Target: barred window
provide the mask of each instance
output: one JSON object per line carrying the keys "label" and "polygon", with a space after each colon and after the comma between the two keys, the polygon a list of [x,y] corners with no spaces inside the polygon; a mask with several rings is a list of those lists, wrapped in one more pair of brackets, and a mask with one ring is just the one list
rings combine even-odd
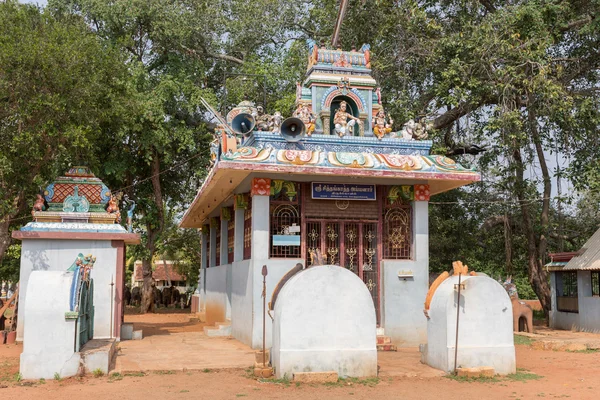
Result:
{"label": "barred window", "polygon": [[596,297],[600,297],[600,271],[594,271],[592,272],[591,273],[591,280],[592,296]]}
{"label": "barred window", "polygon": [[251,258],[252,229],[252,216],[251,197],[248,201],[248,205],[244,213],[244,242],[243,255],[243,259],[246,260]]}
{"label": "barred window", "polygon": [[405,202],[398,198],[392,202],[387,195],[387,191],[384,191],[383,208],[383,238],[383,259],[411,259],[412,255],[412,209],[410,203]]}
{"label": "barred window", "polygon": [[283,258],[299,258],[301,249],[301,234],[300,230],[301,220],[300,216],[299,185],[290,182],[286,182],[277,193],[271,196],[270,207],[270,257]]}
{"label": "barred window", "polygon": [[556,272],[556,278],[557,310],[563,312],[578,313],[578,298],[577,275],[577,271],[565,271],[563,272]]}
{"label": "barred window", "polygon": [[572,271],[566,272],[567,271],[557,273],[557,295],[561,297],[577,297],[578,293],[577,282],[577,271]]}

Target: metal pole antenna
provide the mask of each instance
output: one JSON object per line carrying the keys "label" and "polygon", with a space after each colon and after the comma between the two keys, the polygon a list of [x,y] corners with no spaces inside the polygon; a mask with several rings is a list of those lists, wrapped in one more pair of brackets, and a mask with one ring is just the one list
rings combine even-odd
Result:
{"label": "metal pole antenna", "polygon": [[459,274],[458,286],[457,301],[457,314],[456,327],[455,344],[454,365],[454,373],[456,373],[457,367],[457,363],[458,341],[459,325],[460,305],[461,283],[461,278],[462,274],[460,272]]}
{"label": "metal pole antenna", "polygon": [[266,336],[265,332],[266,328],[266,277],[268,273],[267,266],[263,265],[262,269],[263,283],[263,289],[262,293],[263,301],[263,344],[262,348],[263,356],[263,368],[266,368],[266,354],[265,350],[266,344]]}

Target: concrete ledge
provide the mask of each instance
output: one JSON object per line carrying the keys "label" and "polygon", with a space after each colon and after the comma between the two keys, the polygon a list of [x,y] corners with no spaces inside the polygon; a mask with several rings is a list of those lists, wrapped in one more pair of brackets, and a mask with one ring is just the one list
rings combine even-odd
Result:
{"label": "concrete ledge", "polygon": [[298,372],[293,374],[293,381],[303,383],[334,383],[338,381],[338,373],[335,371],[325,371],[323,372]]}
{"label": "concrete ledge", "polygon": [[477,367],[473,368],[457,368],[457,376],[462,377],[473,378],[486,377],[491,378],[495,376],[495,371],[493,367]]}
{"label": "concrete ledge", "polygon": [[108,374],[111,362],[115,354],[116,348],[115,344],[117,340],[113,339],[92,339],[86,343],[80,351],[83,368],[83,373],[92,373],[97,370],[101,370],[104,374]]}
{"label": "concrete ledge", "polygon": [[121,334],[120,339],[123,340],[132,340],[133,338],[133,323],[123,323],[121,326]]}

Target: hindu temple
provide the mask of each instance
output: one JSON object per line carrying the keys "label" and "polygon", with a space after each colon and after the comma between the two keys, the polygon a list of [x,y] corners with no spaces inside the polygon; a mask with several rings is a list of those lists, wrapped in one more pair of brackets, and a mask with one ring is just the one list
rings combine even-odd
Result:
{"label": "hindu temple", "polygon": [[[397,345],[415,346],[425,341],[427,326],[423,313],[423,303],[428,290],[429,268],[429,236],[428,205],[431,196],[480,180],[480,174],[444,156],[430,154],[432,143],[427,137],[430,124],[422,119],[411,120],[398,128],[385,112],[376,80],[372,77],[370,45],[347,51],[310,42],[308,66],[304,82],[298,83],[294,113],[285,119],[278,110],[269,111],[249,101],[243,102],[223,117],[213,145],[214,165],[181,222],[183,228],[201,228],[203,255],[200,282],[200,307],[206,311],[207,322],[257,349],[262,343],[262,266],[267,265],[267,302],[272,290],[283,276],[298,263],[309,269],[315,262],[315,256],[323,257],[324,264],[346,268],[360,278],[369,292],[375,309],[378,334],[385,334]],[[267,346],[271,344],[271,320],[267,317]]]}

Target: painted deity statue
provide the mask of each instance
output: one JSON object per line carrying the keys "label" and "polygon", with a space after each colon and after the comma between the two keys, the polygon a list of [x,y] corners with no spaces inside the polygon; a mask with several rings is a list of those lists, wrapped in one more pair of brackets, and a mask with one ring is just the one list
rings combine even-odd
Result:
{"label": "painted deity statue", "polygon": [[315,118],[314,116],[306,104],[299,104],[297,109],[293,112],[293,117],[299,118],[305,124],[306,128],[306,132],[307,136],[311,136],[315,128]]}
{"label": "painted deity statue", "polygon": [[32,216],[35,216],[35,212],[38,211],[43,211],[45,207],[45,203],[44,198],[41,194],[37,194],[36,197],[36,199],[33,206],[32,212]]}
{"label": "painted deity statue", "polygon": [[279,133],[280,131],[281,125],[283,121],[283,117],[279,111],[276,111],[273,116],[272,118],[272,122],[271,131],[275,133]]}
{"label": "painted deity statue", "polygon": [[107,204],[106,208],[106,212],[110,213],[111,214],[116,214],[116,222],[120,224],[120,213],[119,208],[117,204],[117,200],[115,196],[113,195],[112,195]]}
{"label": "painted deity statue", "polygon": [[385,114],[384,110],[382,108],[376,115],[373,121],[373,127],[374,133],[377,138],[381,140],[385,134],[389,134],[392,130],[392,126],[394,121],[389,117],[389,122]]}
{"label": "painted deity statue", "polygon": [[352,134],[354,126],[356,122],[361,123],[361,121],[347,112],[347,104],[344,100],[340,104],[340,108],[336,112],[334,116],[335,132],[341,137],[346,136],[344,135]]}
{"label": "painted deity statue", "polygon": [[254,115],[256,122],[256,129],[259,131],[271,131],[273,124],[273,117],[270,115],[265,113],[262,106],[257,106],[256,110],[256,114]]}

